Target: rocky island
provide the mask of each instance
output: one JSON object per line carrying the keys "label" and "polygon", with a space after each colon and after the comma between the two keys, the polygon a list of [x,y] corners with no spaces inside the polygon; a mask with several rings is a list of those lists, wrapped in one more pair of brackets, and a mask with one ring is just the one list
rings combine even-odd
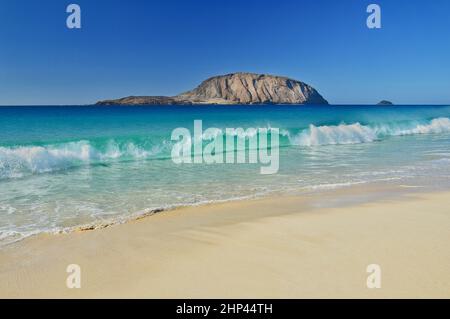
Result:
{"label": "rocky island", "polygon": [[160,105],[219,104],[328,104],[328,102],[311,86],[302,82],[285,77],[264,74],[246,73],[233,73],[231,74],[217,76],[210,78],[201,83],[198,87],[192,90],[172,97],[164,96],[132,96],[118,99],[99,101],[95,105]]}
{"label": "rocky island", "polygon": [[384,100],[380,101],[377,105],[382,105],[389,106],[387,105],[392,105],[394,104],[390,101],[386,100]]}

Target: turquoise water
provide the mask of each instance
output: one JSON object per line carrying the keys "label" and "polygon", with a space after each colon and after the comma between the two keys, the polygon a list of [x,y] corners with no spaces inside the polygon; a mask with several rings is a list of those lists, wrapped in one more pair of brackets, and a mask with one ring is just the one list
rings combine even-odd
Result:
{"label": "turquoise water", "polygon": [[[124,221],[157,209],[289,192],[300,193],[367,183],[390,182],[429,188],[448,188],[450,184],[450,106],[231,106],[117,107],[65,106],[53,107],[37,106],[33,107],[0,107],[0,244],[7,243],[41,232],[66,231],[78,226]],[[193,131],[193,120],[203,120],[203,127],[232,128],[280,128],[280,168],[276,175],[260,175],[260,164],[174,164],[170,156],[172,147],[171,134],[173,129],[183,126]]]}

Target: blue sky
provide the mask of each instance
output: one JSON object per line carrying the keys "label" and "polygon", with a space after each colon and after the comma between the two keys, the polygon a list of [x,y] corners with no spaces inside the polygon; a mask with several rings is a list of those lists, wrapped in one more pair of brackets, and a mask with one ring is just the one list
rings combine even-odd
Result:
{"label": "blue sky", "polygon": [[[136,0],[41,0],[0,0],[0,105],[41,104],[89,104],[101,99],[135,95],[174,95],[194,87],[210,76],[240,71],[285,75],[311,84],[332,104],[374,104],[383,98],[401,104],[450,104],[450,1],[387,0],[272,0],[156,0],[152,1]],[[380,4],[382,11],[382,29],[372,31],[366,27],[366,6],[371,3]],[[80,4],[82,12],[82,30],[71,30],[66,27],[66,6],[71,3]]]}

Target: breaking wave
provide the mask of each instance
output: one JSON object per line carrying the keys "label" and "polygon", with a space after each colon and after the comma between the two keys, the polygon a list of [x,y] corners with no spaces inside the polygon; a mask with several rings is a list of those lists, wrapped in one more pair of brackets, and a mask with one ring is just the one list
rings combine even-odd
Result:
{"label": "breaking wave", "polygon": [[142,147],[132,142],[123,143],[119,143],[112,141],[107,142],[105,146],[94,146],[90,141],[81,141],[64,143],[60,144],[40,146],[0,147],[0,179],[15,178],[19,178],[30,174],[45,173],[66,169],[83,165],[111,162],[115,160],[144,159],[149,158],[160,153],[165,144],[163,143],[159,146],[154,146],[147,148]]}
{"label": "breaking wave", "polygon": [[311,124],[308,129],[302,131],[295,135],[289,134],[290,143],[294,145],[307,146],[350,144],[367,143],[377,141],[390,136],[400,136],[420,134],[429,134],[450,133],[450,118],[437,118],[425,123],[390,124],[374,125],[363,125],[359,123],[349,124],[344,124],[329,126],[316,126]]}
{"label": "breaking wave", "polygon": [[[101,164],[122,161],[129,161],[147,159],[169,158],[172,143],[160,139],[155,143],[149,143],[145,140],[136,140],[119,142],[114,140],[102,141],[103,142],[85,140],[48,145],[38,146],[34,145],[30,146],[0,147],[0,179],[20,178],[27,175],[53,172],[85,165]],[[382,140],[387,137],[419,134],[450,133],[450,118],[443,117],[420,123],[415,122],[369,125],[363,125],[359,123],[324,126],[316,126],[312,124],[307,128],[294,133],[285,129],[280,129],[281,139],[279,143],[283,146],[312,146],[367,143]],[[231,134],[246,138],[251,138],[256,132],[251,131]],[[202,139],[206,141],[216,137],[214,134],[203,134]],[[272,132],[270,126],[267,131]]]}

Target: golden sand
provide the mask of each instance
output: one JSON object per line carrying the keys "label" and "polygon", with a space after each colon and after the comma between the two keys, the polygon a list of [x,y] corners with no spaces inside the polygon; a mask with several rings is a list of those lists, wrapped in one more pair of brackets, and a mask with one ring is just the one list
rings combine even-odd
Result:
{"label": "golden sand", "polygon": [[[424,298],[450,298],[450,193],[416,194],[402,195],[389,199],[374,199],[364,204],[350,203],[327,209],[324,204],[342,198],[346,193],[335,192],[331,195],[322,195],[269,198],[260,200],[242,201],[179,209],[105,229],[58,235],[40,235],[0,249],[0,297],[34,297],[69,298],[73,297],[204,298],[320,298],[328,297],[349,298],[413,297]],[[81,268],[81,289],[68,289],[66,284],[68,264],[78,264]],[[366,283],[368,275],[366,269],[371,263],[381,266],[381,289],[368,289]]]}

